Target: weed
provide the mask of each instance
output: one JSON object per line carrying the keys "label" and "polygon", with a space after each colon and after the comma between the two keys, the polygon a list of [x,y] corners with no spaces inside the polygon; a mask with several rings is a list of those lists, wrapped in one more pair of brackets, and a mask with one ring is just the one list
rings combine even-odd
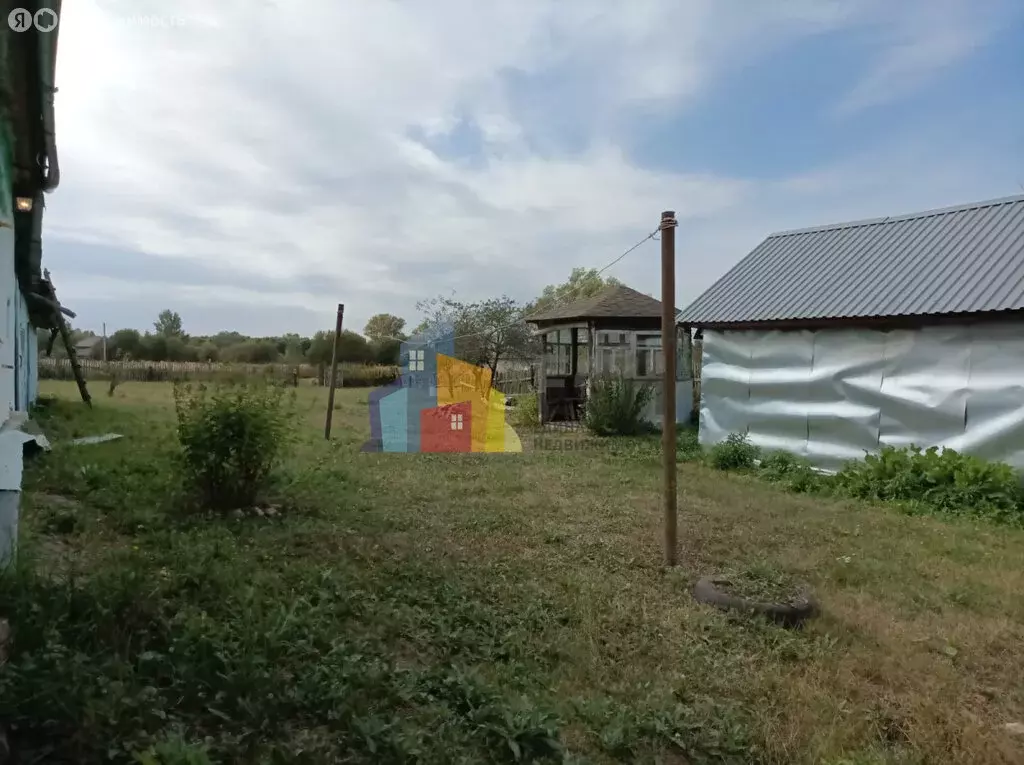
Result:
{"label": "weed", "polygon": [[711,447],[708,454],[708,460],[711,466],[720,470],[745,470],[752,469],[760,453],[760,449],[749,441],[747,433],[732,433],[727,436],[725,440]]}
{"label": "weed", "polygon": [[537,393],[528,393],[515,397],[515,404],[511,409],[509,415],[509,422],[513,428],[528,429],[539,425],[539,401]]}
{"label": "weed", "polygon": [[763,456],[758,467],[758,476],[771,482],[779,484],[791,491],[798,493],[812,492],[823,488],[827,481],[823,475],[815,471],[810,462],[784,451],[773,451]]}
{"label": "weed", "polygon": [[694,427],[684,427],[679,432],[677,436],[677,461],[682,462],[691,462],[700,461],[704,455],[703,449],[699,442],[699,435],[698,430]]}
{"label": "weed", "polygon": [[135,755],[139,765],[213,765],[205,745],[190,743],[179,733],[171,733],[164,739],[152,745],[142,752]]}
{"label": "weed", "polygon": [[284,406],[283,388],[271,386],[223,386],[210,391],[205,386],[175,385],[174,396],[178,425],[177,432],[182,451],[182,463],[189,486],[194,489],[205,508],[223,511],[252,505],[279,461],[290,430],[290,410]]}
{"label": "weed", "polygon": [[868,454],[863,461],[849,463],[835,478],[836,490],[851,497],[873,500],[906,502],[918,511],[924,510],[952,515],[972,515],[1014,525],[1024,524],[1024,499],[1019,476],[1010,465],[987,461],[949,449],[930,448],[923,450],[915,446],[904,449],[886,446],[876,455]]}
{"label": "weed", "polygon": [[643,413],[655,393],[653,387],[622,376],[596,376],[591,379],[591,386],[585,411],[585,425],[598,436],[633,436],[651,432],[652,427],[643,417]]}

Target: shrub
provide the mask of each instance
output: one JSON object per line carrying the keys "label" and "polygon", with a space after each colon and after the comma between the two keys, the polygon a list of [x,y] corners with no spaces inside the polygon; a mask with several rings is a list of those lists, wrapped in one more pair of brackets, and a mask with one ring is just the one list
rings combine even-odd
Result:
{"label": "shrub", "polygon": [[809,462],[785,451],[774,451],[764,456],[761,461],[758,472],[759,476],[774,483],[782,484],[788,489],[795,492],[806,492],[811,491],[819,487],[825,479],[813,469]]}
{"label": "shrub", "polygon": [[539,426],[539,399],[537,393],[532,392],[515,397],[515,404],[511,409],[509,415],[510,424],[515,428],[527,428]]}
{"label": "shrub", "polygon": [[598,436],[627,436],[644,434],[652,431],[653,427],[643,418],[642,413],[653,397],[654,390],[651,386],[620,376],[618,377],[596,377],[592,379],[585,414],[585,425]]}
{"label": "shrub", "polygon": [[[339,376],[342,381],[342,387],[378,387],[386,385],[397,380],[400,374],[400,367],[392,366],[365,364],[339,364]],[[327,373],[329,377],[329,367]]]}
{"label": "shrub", "polygon": [[740,470],[753,468],[760,453],[759,448],[750,442],[747,433],[731,433],[724,441],[714,445],[709,451],[708,458],[711,465],[715,468],[721,470]]}
{"label": "shrub", "polygon": [[272,386],[223,386],[210,390],[204,384],[197,387],[176,384],[174,390],[178,440],[181,447],[181,461],[187,483],[206,507],[218,510],[227,510],[251,505],[266,484],[281,455],[282,447],[290,434],[290,407],[284,406],[284,389]]}
{"label": "shrub", "polygon": [[206,747],[201,745],[188,743],[180,734],[173,734],[151,746],[143,752],[137,754],[136,758],[140,765],[212,765],[212,761],[208,755]]}
{"label": "shrub", "polygon": [[697,429],[690,427],[685,427],[679,431],[677,438],[677,462],[685,462],[699,460],[703,455],[703,450],[699,442],[699,434]]}
{"label": "shrub", "polygon": [[837,489],[850,496],[864,499],[901,501],[921,503],[936,511],[956,515],[981,515],[1002,521],[1020,523],[1024,518],[1024,501],[1019,478],[1013,467],[1004,463],[991,462],[950,449],[931,447],[926,450],[913,446],[904,449],[886,446],[877,455],[867,454],[864,461],[850,462],[835,478]]}

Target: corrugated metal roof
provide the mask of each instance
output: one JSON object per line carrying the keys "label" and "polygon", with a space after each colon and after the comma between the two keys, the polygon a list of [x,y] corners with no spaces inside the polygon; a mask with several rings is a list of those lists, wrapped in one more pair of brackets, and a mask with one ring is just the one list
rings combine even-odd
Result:
{"label": "corrugated metal roof", "polygon": [[680,322],[695,325],[867,317],[891,317],[1024,309],[1024,195],[906,215],[774,233],[679,314]]}

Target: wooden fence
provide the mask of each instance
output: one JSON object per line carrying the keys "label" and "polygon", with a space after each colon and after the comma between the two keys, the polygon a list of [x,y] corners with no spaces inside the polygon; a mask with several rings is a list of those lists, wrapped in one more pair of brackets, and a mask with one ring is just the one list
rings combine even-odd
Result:
{"label": "wooden fence", "polygon": [[[118,361],[104,362],[100,360],[80,359],[79,364],[87,380],[108,380],[114,377],[119,381],[150,382],[183,381],[231,381],[257,378],[285,382],[291,381],[325,385],[329,371],[316,365],[302,364],[249,364],[194,362]],[[339,364],[339,387],[357,387],[382,385],[395,379],[398,373],[397,367],[350,364]],[[41,379],[73,380],[73,372],[69,358],[39,358],[39,375]]]}
{"label": "wooden fence", "polygon": [[[326,385],[329,369],[315,365],[214,363],[200,362],[103,361],[82,358],[79,363],[87,380],[109,380],[113,375],[120,381],[226,381],[259,378],[280,381],[297,381],[312,384]],[[399,374],[398,367],[343,363],[339,365],[339,387],[377,387],[393,381]],[[527,365],[499,369],[493,380],[493,387],[507,395],[518,395],[534,392],[536,376]],[[41,357],[39,361],[39,375],[41,379],[72,380],[74,375],[68,358]],[[699,402],[701,358],[700,343],[696,343],[694,349],[695,388],[694,393],[695,406]]]}
{"label": "wooden fence", "polygon": [[[226,381],[259,378],[285,382],[297,380],[305,384],[328,385],[329,368],[315,365],[214,363],[202,362],[103,361],[82,358],[79,363],[87,380],[108,380],[114,377],[121,382],[212,381]],[[399,367],[343,363],[339,365],[338,387],[376,387],[388,384],[398,377]],[[494,380],[494,387],[507,394],[525,393],[533,390],[529,370],[510,369],[499,371]],[[66,358],[43,357],[39,359],[39,375],[41,379],[74,380],[70,360]]]}

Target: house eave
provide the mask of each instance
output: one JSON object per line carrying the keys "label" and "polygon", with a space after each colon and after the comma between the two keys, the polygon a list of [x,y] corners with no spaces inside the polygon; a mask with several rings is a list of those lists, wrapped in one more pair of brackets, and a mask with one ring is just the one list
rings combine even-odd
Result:
{"label": "house eave", "polygon": [[700,321],[681,319],[678,326],[691,329],[718,331],[767,330],[790,331],[854,328],[866,328],[879,330],[902,329],[914,329],[928,326],[1009,321],[1024,321],[1024,309],[1007,309],[991,311],[935,314],[924,314],[889,316],[843,317],[823,317],[792,319],[739,321]]}

